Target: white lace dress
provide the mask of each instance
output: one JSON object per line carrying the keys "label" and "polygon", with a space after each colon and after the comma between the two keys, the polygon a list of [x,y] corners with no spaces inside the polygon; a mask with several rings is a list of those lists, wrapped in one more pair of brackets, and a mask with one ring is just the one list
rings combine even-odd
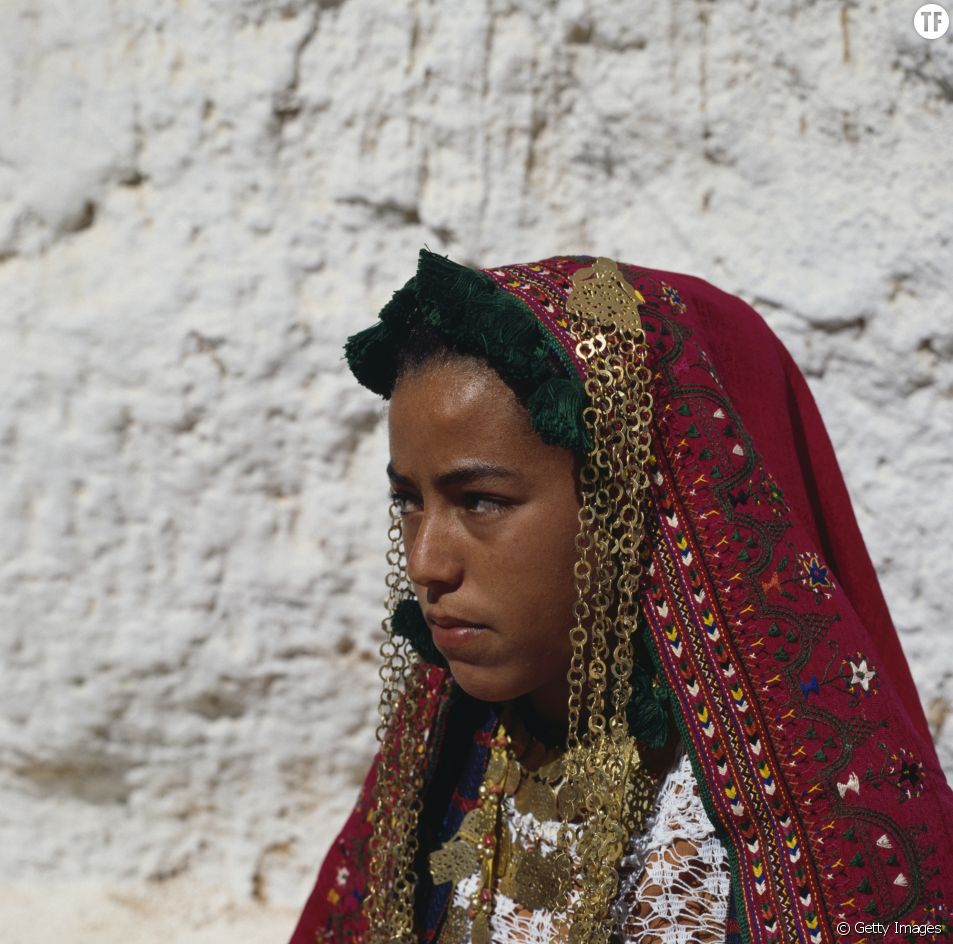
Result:
{"label": "white lace dress", "polygon": [[[629,944],[721,944],[724,939],[730,881],[727,856],[705,812],[687,756],[681,755],[661,782],[656,807],[647,824],[646,830],[633,838],[620,866],[620,891],[614,909],[615,940]],[[493,944],[548,944],[565,939],[564,914],[540,910],[530,911],[500,892],[495,893],[491,929]],[[558,822],[539,822],[530,814],[518,814],[510,797],[505,798],[512,838],[532,836],[540,852],[550,855],[555,849]],[[477,873],[455,885],[453,904],[465,910],[479,883]]]}

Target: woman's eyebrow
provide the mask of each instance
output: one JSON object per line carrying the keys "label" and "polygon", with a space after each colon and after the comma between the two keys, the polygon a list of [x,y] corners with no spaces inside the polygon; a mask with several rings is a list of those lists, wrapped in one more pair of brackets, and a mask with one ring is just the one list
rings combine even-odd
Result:
{"label": "woman's eyebrow", "polygon": [[434,483],[439,487],[447,487],[472,484],[487,479],[515,479],[520,476],[516,471],[489,463],[477,462],[470,462],[437,476]]}
{"label": "woman's eyebrow", "polygon": [[388,462],[386,469],[387,476],[392,483],[398,485],[406,487],[411,487],[413,484],[409,478],[399,473],[394,467],[392,462]]}
{"label": "woman's eyebrow", "polygon": [[[474,461],[465,463],[439,475],[435,478],[434,483],[437,487],[443,488],[470,484],[487,479],[516,479],[520,477],[519,473],[511,469],[489,463]],[[412,485],[411,480],[397,471],[392,463],[388,463],[387,470],[388,476],[392,482],[399,485],[408,486]]]}

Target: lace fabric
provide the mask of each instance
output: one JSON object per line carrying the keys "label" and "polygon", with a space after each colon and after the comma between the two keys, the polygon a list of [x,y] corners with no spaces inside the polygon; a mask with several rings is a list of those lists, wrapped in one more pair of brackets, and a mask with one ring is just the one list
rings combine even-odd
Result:
{"label": "lace fabric", "polygon": [[717,837],[704,809],[687,755],[683,754],[662,783],[656,810],[644,833],[635,837],[620,866],[620,892],[614,909],[621,942],[643,944],[705,944],[725,941],[730,876],[726,851]]}
{"label": "lace fabric", "polygon": [[[634,836],[620,866],[620,891],[613,912],[615,944],[713,944],[724,941],[730,882],[727,856],[703,808],[689,760],[683,753],[660,783],[657,804],[644,832]],[[493,944],[549,944],[567,939],[566,913],[527,909],[497,888],[490,928]],[[558,823],[538,821],[530,814],[519,814],[507,797],[507,819],[513,841],[547,854],[554,852]],[[455,886],[452,906],[465,911],[479,882],[476,873]]]}

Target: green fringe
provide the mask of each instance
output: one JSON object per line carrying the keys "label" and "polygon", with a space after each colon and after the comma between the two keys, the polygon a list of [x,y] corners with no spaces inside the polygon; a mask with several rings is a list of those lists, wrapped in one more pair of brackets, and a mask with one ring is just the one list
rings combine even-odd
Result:
{"label": "green fringe", "polygon": [[[359,383],[388,399],[396,381],[396,365],[400,347],[415,322],[424,320],[436,328],[454,351],[486,359],[526,401],[533,427],[545,442],[567,448],[584,457],[591,446],[582,415],[585,399],[583,384],[566,361],[563,350],[522,300],[499,288],[489,276],[426,250],[420,251],[417,274],[385,306],[376,325],[350,337],[344,349],[349,366]],[[555,360],[569,374],[566,378],[553,379],[549,364]]]}
{"label": "green fringe", "polygon": [[626,711],[630,731],[635,738],[653,748],[665,746],[669,733],[670,717],[667,690],[661,687],[653,687],[651,675],[642,661],[637,659],[634,665],[631,678],[632,692]]}
{"label": "green fringe", "polygon": [[345,345],[345,356],[352,373],[361,384],[384,398],[389,398],[396,380],[397,361],[394,353],[397,346],[393,334],[386,324],[380,321],[370,327],[349,337]]}
{"label": "green fringe", "polygon": [[410,329],[416,317],[417,305],[417,299],[416,278],[411,278],[402,288],[397,290],[381,311],[379,317],[396,335],[406,334]]}
{"label": "green fringe", "polygon": [[657,668],[654,664],[648,641],[650,630],[644,616],[640,614],[638,621],[638,628],[633,640],[633,667],[630,677],[632,693],[626,708],[629,731],[637,739],[651,748],[663,747],[668,740],[673,722],[673,709],[668,688],[660,682]]}
{"label": "green fringe", "polygon": [[398,602],[390,622],[392,634],[408,640],[412,648],[424,661],[440,667],[447,667],[447,662],[434,645],[431,633],[416,599],[406,599]]}
{"label": "green fringe", "polygon": [[425,250],[421,252],[417,277],[418,302],[428,320],[442,331],[448,341],[463,352],[485,358],[508,379],[519,381],[540,381],[544,378],[548,351],[545,338],[545,330],[523,302],[499,288],[491,278],[483,273],[459,265]]}
{"label": "green fringe", "polygon": [[583,418],[583,410],[585,406],[585,394],[580,384],[562,378],[550,378],[542,383],[531,396],[527,404],[533,427],[545,442],[565,448],[584,455],[591,449],[591,442]]}
{"label": "green fringe", "polygon": [[444,311],[467,306],[472,299],[496,294],[496,285],[490,277],[484,273],[453,262],[448,258],[424,249],[419,254],[416,281],[419,299],[427,300],[432,304],[445,303]]}
{"label": "green fringe", "polygon": [[380,312],[379,321],[370,327],[349,337],[345,344],[345,357],[354,376],[361,384],[388,400],[396,382],[397,354],[404,339],[413,325],[417,311],[416,280],[412,279],[396,292]]}

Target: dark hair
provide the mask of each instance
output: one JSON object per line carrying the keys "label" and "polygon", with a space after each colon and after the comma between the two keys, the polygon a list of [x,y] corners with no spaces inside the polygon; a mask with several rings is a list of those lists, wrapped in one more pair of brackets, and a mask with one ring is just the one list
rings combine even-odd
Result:
{"label": "dark hair", "polygon": [[453,350],[451,345],[435,326],[426,321],[420,321],[413,326],[396,350],[396,382],[405,376],[433,363],[443,363],[455,356],[464,356]]}
{"label": "dark hair", "polygon": [[[510,388],[524,407],[528,408],[528,402],[538,384],[535,380],[503,374],[487,357],[458,349],[432,322],[422,319],[414,323],[396,351],[396,362],[395,385],[404,377],[431,365],[445,364],[455,358],[471,359],[489,366]],[[565,374],[564,367],[555,355],[550,355],[546,362],[547,374],[552,379],[562,378]]]}

